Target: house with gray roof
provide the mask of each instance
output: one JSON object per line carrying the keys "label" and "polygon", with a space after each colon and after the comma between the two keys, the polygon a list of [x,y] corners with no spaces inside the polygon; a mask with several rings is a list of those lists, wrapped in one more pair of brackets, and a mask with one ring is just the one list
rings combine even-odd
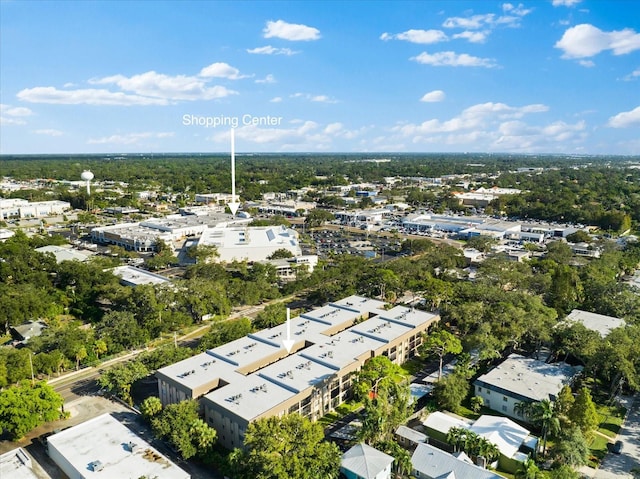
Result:
{"label": "house with gray roof", "polygon": [[456,457],[429,444],[419,443],[411,458],[413,476],[419,479],[503,479],[503,477],[493,472],[477,466],[470,462],[466,455]]}
{"label": "house with gray roof", "polygon": [[342,455],[340,471],[348,479],[391,479],[391,469],[394,458],[374,448],[363,443],[354,446]]}
{"label": "house with gray roof", "polygon": [[576,309],[575,309],[558,325],[565,325],[569,326],[577,323],[582,324],[586,328],[597,332],[604,338],[614,329],[625,326],[625,322],[624,319],[599,314]]}

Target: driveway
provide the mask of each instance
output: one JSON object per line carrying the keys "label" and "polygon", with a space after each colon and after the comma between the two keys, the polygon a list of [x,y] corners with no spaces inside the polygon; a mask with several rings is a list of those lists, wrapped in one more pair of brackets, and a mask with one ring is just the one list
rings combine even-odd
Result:
{"label": "driveway", "polygon": [[597,470],[586,468],[581,469],[582,473],[593,479],[631,479],[638,476],[632,475],[631,470],[636,468],[640,473],[640,393],[633,398],[622,398],[629,409],[626,419],[616,439],[623,442],[622,453],[618,455],[610,452],[606,456]]}

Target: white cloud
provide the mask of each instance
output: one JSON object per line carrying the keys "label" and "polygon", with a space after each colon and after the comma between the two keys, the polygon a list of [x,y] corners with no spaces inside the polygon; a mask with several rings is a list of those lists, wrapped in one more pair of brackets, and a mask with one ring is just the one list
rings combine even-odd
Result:
{"label": "white cloud", "polygon": [[504,3],[501,8],[506,15],[497,15],[492,13],[484,14],[478,14],[465,17],[450,17],[445,20],[442,25],[445,28],[461,28],[467,30],[491,29],[501,25],[511,27],[518,27],[522,18],[532,12],[532,9],[526,9],[521,3],[516,6],[510,3]]}
{"label": "white cloud", "polygon": [[12,107],[8,105],[0,105],[0,110],[2,114],[14,117],[23,117],[30,116],[34,113],[29,108],[23,107]]}
{"label": "white cloud", "polygon": [[258,47],[251,49],[247,49],[246,51],[251,54],[276,55],[281,55],[290,56],[299,53],[299,51],[295,51],[289,48],[277,48],[269,45],[262,47]]}
{"label": "white cloud", "polygon": [[583,0],[553,0],[551,4],[555,7],[562,6],[571,7],[581,2]]}
{"label": "white cloud", "polygon": [[454,66],[477,67],[482,67],[491,68],[497,66],[494,59],[487,58],[483,58],[472,56],[466,53],[458,54],[452,51],[445,51],[432,54],[424,52],[415,57],[411,57],[410,59],[422,64],[437,66]]}
{"label": "white cloud", "polygon": [[443,121],[436,119],[430,119],[418,124],[414,124],[408,123],[394,127],[393,130],[407,136],[443,133],[457,133],[475,129],[482,130],[490,127],[490,125],[499,122],[521,118],[528,114],[544,112],[548,111],[548,106],[541,104],[532,104],[521,107],[515,107],[502,103],[488,102],[474,105],[463,110],[459,116]]}
{"label": "white cloud", "polygon": [[301,24],[293,24],[280,20],[276,21],[268,21],[263,31],[264,38],[278,38],[293,41],[305,41],[318,40],[320,37],[320,32],[318,29]]}
{"label": "white cloud", "polygon": [[171,76],[150,71],[145,73],[126,77],[122,75],[115,75],[99,79],[90,80],[92,84],[115,84],[123,90],[132,92],[141,96],[164,100],[165,102],[183,100],[208,100],[227,97],[238,93],[221,86],[207,86],[207,79],[191,76],[181,75]]}
{"label": "white cloud", "polygon": [[312,102],[327,103],[338,103],[338,101],[326,95],[314,95],[306,93],[296,92],[298,93],[291,94],[289,98],[302,98]]}
{"label": "white cloud", "polygon": [[56,137],[61,136],[64,134],[62,131],[55,129],[38,129],[40,130],[35,130],[34,133],[41,135]]}
{"label": "white cloud", "polygon": [[448,17],[443,23],[442,27],[449,28],[478,29],[495,23],[495,14],[480,14],[467,17]]}
{"label": "white cloud", "polygon": [[592,57],[603,51],[610,50],[616,55],[623,55],[640,49],[640,34],[629,28],[617,31],[605,32],[590,24],[581,24],[570,28],[565,31],[562,37],[554,46],[563,51],[562,57],[567,59]]}
{"label": "white cloud", "polygon": [[447,36],[443,31],[431,29],[432,30],[423,30],[411,29],[404,32],[396,34],[383,33],[380,37],[380,39],[385,41],[392,40],[401,40],[419,44],[432,44],[449,40]]}
{"label": "white cloud", "polygon": [[279,103],[283,101],[282,97],[275,97],[270,100],[271,103]]}
{"label": "white cloud", "polygon": [[17,98],[23,101],[34,103],[61,104],[113,105],[165,105],[169,103],[165,98],[153,98],[136,95],[132,95],[121,92],[114,92],[104,89],[89,89],[67,90],[60,90],[54,87],[34,87],[36,88],[24,89],[17,94]]}
{"label": "white cloud", "polygon": [[629,81],[634,80],[638,78],[640,78],[640,68],[638,68],[631,73],[622,78],[624,79],[622,80]]}
{"label": "white cloud", "polygon": [[443,90],[434,90],[423,95],[423,97],[419,100],[422,102],[440,102],[444,100],[446,96]]}
{"label": "white cloud", "polygon": [[207,78],[224,78],[234,80],[245,78],[248,76],[246,75],[241,75],[239,70],[233,67],[226,63],[222,62],[217,62],[203,68],[200,72],[199,76]]}
{"label": "white cloud", "polygon": [[144,132],[142,133],[116,134],[111,136],[92,139],[87,140],[87,144],[108,144],[129,145],[136,144],[145,139],[161,139],[175,136],[173,132],[161,132],[157,133],[151,132]]}
{"label": "white cloud", "polygon": [[274,76],[275,75],[269,74],[263,79],[257,79],[256,78],[255,83],[264,84],[271,84],[276,83],[276,80]]}
{"label": "white cloud", "polygon": [[13,107],[7,104],[0,104],[0,125],[4,125],[7,126],[12,125],[14,126],[25,125],[26,121],[21,118],[32,115],[33,113],[31,110],[25,107]]}
{"label": "white cloud", "polygon": [[503,11],[520,17],[524,17],[533,11],[533,9],[526,9],[523,4],[514,5],[510,3],[504,3],[502,6]]}
{"label": "white cloud", "polygon": [[591,60],[579,60],[578,63],[582,66],[589,68],[595,67],[595,62],[594,62]]}
{"label": "white cloud", "polygon": [[452,35],[454,39],[465,39],[472,43],[482,43],[486,41],[487,36],[487,32],[483,31],[482,32],[478,31],[474,32],[475,31],[467,31]]}
{"label": "white cloud", "polygon": [[332,134],[340,132],[343,128],[343,124],[342,123],[336,122],[337,123],[332,123],[328,125],[325,127],[324,132],[328,134]]}
{"label": "white cloud", "polygon": [[640,106],[639,106],[630,111],[621,112],[614,116],[609,118],[608,126],[615,128],[625,128],[636,124],[640,124]]}

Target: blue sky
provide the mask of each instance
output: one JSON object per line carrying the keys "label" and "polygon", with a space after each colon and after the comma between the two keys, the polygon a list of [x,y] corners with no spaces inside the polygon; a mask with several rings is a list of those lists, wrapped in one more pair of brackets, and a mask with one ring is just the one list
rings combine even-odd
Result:
{"label": "blue sky", "polygon": [[640,0],[540,0],[517,3],[485,1],[284,1],[151,2],[28,1],[0,0],[0,153],[227,152],[230,147],[230,128],[235,126],[236,149],[241,152],[486,152],[584,154],[640,154]]}

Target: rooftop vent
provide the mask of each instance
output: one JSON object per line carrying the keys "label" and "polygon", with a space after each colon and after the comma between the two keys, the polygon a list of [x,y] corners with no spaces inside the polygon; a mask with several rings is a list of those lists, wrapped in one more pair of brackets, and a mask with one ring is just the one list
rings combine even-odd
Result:
{"label": "rooftop vent", "polygon": [[89,463],[89,468],[94,472],[98,472],[102,470],[103,470],[104,466],[100,460],[96,460]]}

